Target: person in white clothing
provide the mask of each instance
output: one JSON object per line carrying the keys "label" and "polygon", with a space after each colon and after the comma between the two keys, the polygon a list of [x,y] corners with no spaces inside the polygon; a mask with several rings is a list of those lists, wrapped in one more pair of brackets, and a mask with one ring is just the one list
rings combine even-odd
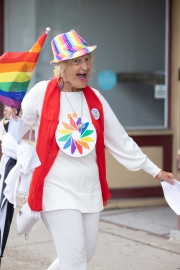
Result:
{"label": "person in white clothing", "polygon": [[[55,67],[55,76],[52,80],[39,82],[31,89],[25,97],[22,104],[22,118],[24,122],[23,136],[35,124],[36,149],[42,165],[35,170],[31,183],[28,200],[29,205],[32,210],[42,212],[42,218],[53,239],[57,251],[58,257],[48,269],[54,270],[58,269],[65,270],[87,270],[87,265],[94,253],[97,241],[99,217],[110,196],[105,174],[105,163],[104,146],[116,160],[130,170],[134,171],[142,169],[158,179],[174,184],[174,177],[172,173],[166,172],[157,167],[141,150],[138,146],[127,134],[121,125],[107,102],[97,90],[89,87],[88,82],[92,69],[93,56],[92,52],[97,46],[89,46],[86,41],[82,39],[75,30],[57,36],[51,41],[54,58],[51,62]],[[4,113],[6,118],[12,117],[17,118],[15,109],[6,107]]]}

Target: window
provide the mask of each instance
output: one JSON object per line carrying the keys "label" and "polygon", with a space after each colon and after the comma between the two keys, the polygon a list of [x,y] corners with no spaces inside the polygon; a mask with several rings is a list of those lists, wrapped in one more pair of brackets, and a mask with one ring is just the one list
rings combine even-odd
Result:
{"label": "window", "polygon": [[[98,5],[96,0],[87,1],[81,0],[52,1],[46,0],[33,0],[29,1],[19,0],[5,0],[5,51],[18,51],[29,50],[36,40],[38,36],[42,34],[47,26],[51,27],[51,31],[40,56],[38,64],[30,86],[41,80],[51,79],[53,75],[53,68],[49,63],[52,59],[52,54],[50,44],[51,39],[57,34],[74,29],[91,45],[98,45],[95,55],[94,70],[89,85],[99,90],[107,100],[113,109],[119,120],[126,129],[158,129],[167,127],[168,103],[167,93],[168,78],[167,74],[168,58],[168,0],[160,0],[156,1],[148,0],[119,0],[111,2],[107,0],[98,0]],[[98,83],[98,75],[104,70],[111,70],[117,77],[117,83],[110,91],[103,90]]]}

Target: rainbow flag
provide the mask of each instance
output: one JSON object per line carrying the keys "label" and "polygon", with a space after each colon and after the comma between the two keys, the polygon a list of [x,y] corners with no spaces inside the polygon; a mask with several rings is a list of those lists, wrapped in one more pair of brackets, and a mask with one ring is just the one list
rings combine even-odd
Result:
{"label": "rainbow flag", "polygon": [[40,52],[43,46],[45,40],[47,36],[47,34],[51,29],[47,28],[45,33],[39,37],[37,41],[34,45],[29,52],[7,52],[0,56],[0,101],[5,105],[9,106],[13,108],[19,109],[28,87],[34,71]]}

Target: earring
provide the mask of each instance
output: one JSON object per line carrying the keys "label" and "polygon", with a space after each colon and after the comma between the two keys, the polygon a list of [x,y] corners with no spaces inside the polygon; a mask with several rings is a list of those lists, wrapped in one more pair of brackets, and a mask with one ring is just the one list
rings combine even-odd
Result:
{"label": "earring", "polygon": [[61,76],[58,82],[59,89],[62,90],[64,86],[64,82],[62,77]]}

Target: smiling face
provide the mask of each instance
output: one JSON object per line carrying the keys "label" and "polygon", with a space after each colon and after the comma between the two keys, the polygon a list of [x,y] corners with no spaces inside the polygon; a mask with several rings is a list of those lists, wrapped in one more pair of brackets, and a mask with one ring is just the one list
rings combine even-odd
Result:
{"label": "smiling face", "polygon": [[64,83],[63,91],[78,91],[87,86],[89,78],[92,68],[92,56],[89,54],[87,54],[80,57],[70,60],[68,60],[66,64],[62,75]]}

